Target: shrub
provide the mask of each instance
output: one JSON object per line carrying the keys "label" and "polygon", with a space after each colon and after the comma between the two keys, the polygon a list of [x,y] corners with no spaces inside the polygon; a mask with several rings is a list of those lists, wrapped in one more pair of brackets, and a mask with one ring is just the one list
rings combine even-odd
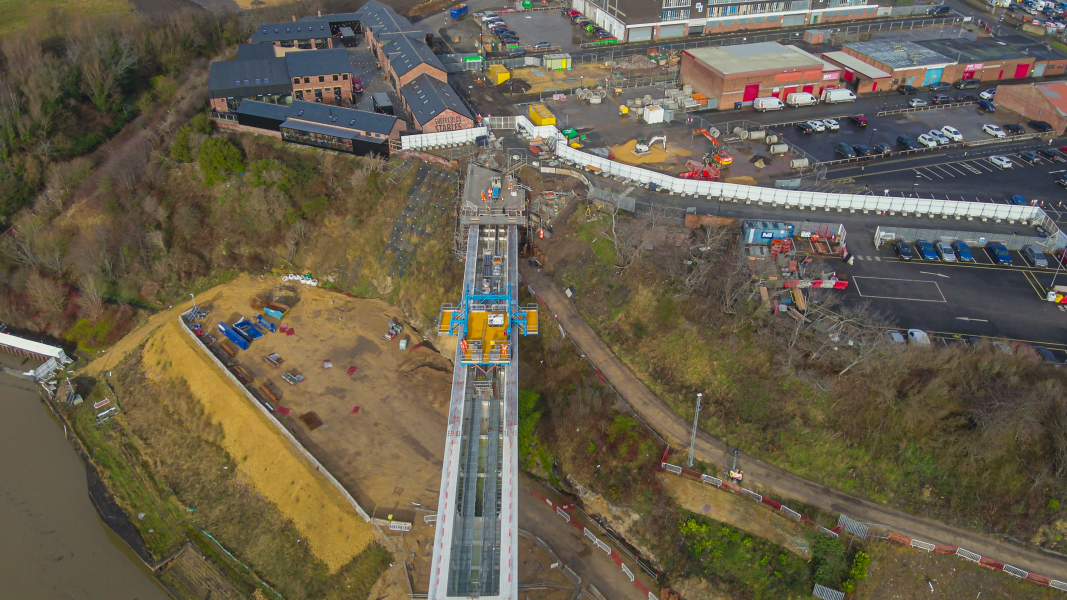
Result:
{"label": "shrub", "polygon": [[849,568],[847,556],[848,549],[845,544],[836,538],[825,537],[819,536],[812,546],[812,569],[814,582],[825,586],[836,588],[840,586]]}
{"label": "shrub", "polygon": [[191,119],[189,124],[196,133],[200,133],[206,135],[210,135],[212,132],[212,123],[208,116],[204,113],[198,113]]}
{"label": "shrub", "polygon": [[187,125],[180,128],[170,149],[170,154],[174,159],[185,163],[192,162],[193,158],[189,141],[191,133],[191,127]]}
{"label": "shrub", "polygon": [[242,152],[229,141],[221,138],[208,138],[202,145],[197,158],[200,170],[204,177],[205,183],[209,187],[224,179],[227,174],[244,172],[244,167]]}

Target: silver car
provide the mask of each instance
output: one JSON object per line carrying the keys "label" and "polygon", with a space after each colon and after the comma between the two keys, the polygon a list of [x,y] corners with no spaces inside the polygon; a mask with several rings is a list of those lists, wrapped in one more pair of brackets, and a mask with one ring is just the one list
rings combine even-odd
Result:
{"label": "silver car", "polygon": [[1029,262],[1032,266],[1040,268],[1048,268],[1048,260],[1040,249],[1032,245],[1028,245],[1023,248],[1021,253],[1027,262]]}
{"label": "silver car", "polygon": [[953,247],[948,242],[940,241],[935,244],[935,250],[942,261],[947,262],[956,262],[957,260]]}

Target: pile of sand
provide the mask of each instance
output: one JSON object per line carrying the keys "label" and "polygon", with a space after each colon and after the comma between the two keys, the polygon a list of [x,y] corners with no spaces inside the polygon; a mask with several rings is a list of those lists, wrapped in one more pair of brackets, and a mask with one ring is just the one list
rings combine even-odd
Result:
{"label": "pile of sand", "polygon": [[662,163],[682,160],[678,157],[688,157],[693,153],[689,150],[684,148],[675,148],[668,143],[666,152],[660,142],[650,148],[650,152],[639,157],[632,152],[636,146],[636,139],[611,148],[618,162],[632,165]]}

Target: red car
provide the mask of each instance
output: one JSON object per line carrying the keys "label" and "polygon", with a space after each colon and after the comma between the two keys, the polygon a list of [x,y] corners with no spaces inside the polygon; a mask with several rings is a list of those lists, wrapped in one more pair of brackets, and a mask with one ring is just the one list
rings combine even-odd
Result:
{"label": "red car", "polygon": [[358,77],[353,76],[351,81],[352,83],[352,91],[358,93],[363,92],[363,85],[361,79]]}
{"label": "red car", "polygon": [[578,15],[582,14],[578,11],[574,10],[564,10],[563,12],[564,16],[565,16],[569,17]]}

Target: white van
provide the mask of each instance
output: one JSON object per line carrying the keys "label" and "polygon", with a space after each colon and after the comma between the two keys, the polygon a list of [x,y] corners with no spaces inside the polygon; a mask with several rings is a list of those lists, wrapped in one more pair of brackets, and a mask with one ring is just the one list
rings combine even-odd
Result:
{"label": "white van", "polygon": [[753,101],[753,106],[757,111],[764,112],[771,110],[780,110],[784,108],[785,104],[777,98],[771,97],[763,97],[757,98]]}
{"label": "white van", "polygon": [[857,97],[851,90],[841,88],[839,89],[828,89],[822,92],[822,102],[831,104],[845,102],[851,102],[855,101]]}
{"label": "white van", "polygon": [[818,99],[810,93],[803,92],[799,93],[791,93],[787,95],[786,100],[787,104],[793,107],[816,105],[818,103]]}

